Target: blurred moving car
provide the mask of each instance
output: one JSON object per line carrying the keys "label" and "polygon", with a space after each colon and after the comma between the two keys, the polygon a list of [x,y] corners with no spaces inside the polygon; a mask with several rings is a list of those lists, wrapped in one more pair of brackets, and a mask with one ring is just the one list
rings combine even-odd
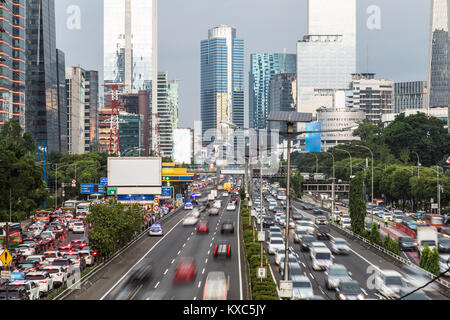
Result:
{"label": "blurred moving car", "polygon": [[214,207],[209,209],[208,210],[208,215],[219,215],[219,209]]}
{"label": "blurred moving car", "polygon": [[196,276],[197,269],[196,268],[196,264],[194,258],[181,258],[179,262],[176,267],[173,280],[175,283],[190,282],[190,283],[194,281]]}
{"label": "blurred moving car", "polygon": [[400,297],[400,289],[405,286],[402,275],[398,272],[394,270],[383,270],[380,272],[378,272],[375,278],[375,285],[377,290],[384,296],[388,298],[396,298]]}
{"label": "blurred moving car", "polygon": [[198,233],[209,233],[209,225],[207,220],[200,220],[197,226],[196,231]]}
{"label": "blurred moving car", "polygon": [[421,289],[413,293],[410,292],[414,290],[414,288],[401,288],[399,294],[400,297],[405,297],[400,300],[432,300],[431,298],[427,296],[423,290]]}
{"label": "blurred moving car", "polygon": [[417,252],[418,250],[416,243],[415,245],[415,241],[412,237],[406,236],[402,236],[404,237],[398,237],[398,239],[399,249],[402,251],[410,251]]}
{"label": "blurred moving car", "polygon": [[228,233],[234,233],[234,224],[233,222],[229,220],[226,220],[222,222],[221,229],[221,234]]}
{"label": "blurred moving car", "polygon": [[231,203],[228,203],[226,210],[228,211],[232,211],[236,210],[236,205],[234,203],[230,202]]}
{"label": "blurred moving car", "polygon": [[198,220],[198,218],[193,215],[189,214],[183,220],[183,226],[192,226],[197,224]]}
{"label": "blurred moving car", "polygon": [[301,300],[315,296],[314,295],[314,294],[311,282],[307,276],[303,275],[294,275],[291,279],[293,283],[293,300]]}
{"label": "blurred moving car", "polygon": [[330,290],[334,289],[338,287],[340,282],[343,281],[348,281],[352,280],[345,266],[340,264],[332,264],[325,273],[326,277],[325,278],[325,285],[328,290]]}
{"label": "blurred moving car", "polygon": [[345,239],[341,238],[335,238],[331,240],[331,251],[335,254],[349,254],[350,251],[350,247],[348,243]]}
{"label": "blurred moving car", "polygon": [[214,246],[213,254],[214,258],[222,257],[229,258],[231,257],[231,244],[227,241],[223,241],[225,240],[221,241]]}
{"label": "blurred moving car", "polygon": [[161,236],[163,235],[163,231],[160,223],[154,223],[150,228],[149,232],[148,232],[150,236]]}
{"label": "blurred moving car", "polygon": [[223,271],[213,271],[208,273],[205,283],[203,293],[203,300],[226,300],[227,298],[229,281]]}
{"label": "blurred moving car", "polygon": [[190,202],[186,202],[184,206],[184,209],[187,210],[192,210],[193,208],[193,204]]}
{"label": "blurred moving car", "polygon": [[365,300],[365,298],[358,282],[354,280],[350,280],[352,281],[341,281],[336,289],[336,295],[337,299],[342,300]]}

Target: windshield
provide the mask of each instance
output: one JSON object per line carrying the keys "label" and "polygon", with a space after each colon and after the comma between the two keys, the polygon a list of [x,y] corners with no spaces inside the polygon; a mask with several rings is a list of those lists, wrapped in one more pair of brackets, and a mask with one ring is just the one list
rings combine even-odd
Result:
{"label": "windshield", "polygon": [[420,244],[424,245],[427,244],[425,245],[431,246],[435,246],[436,244],[437,243],[433,240],[424,240],[420,242],[422,243]]}
{"label": "windshield", "polygon": [[330,254],[326,252],[318,252],[320,253],[316,253],[315,258],[318,260],[329,260],[330,258]]}
{"label": "windshield", "polygon": [[296,288],[311,288],[311,283],[306,281],[294,281],[293,283],[293,287]]}
{"label": "windshield", "polygon": [[344,268],[331,268],[329,271],[329,275],[334,276],[347,276],[348,274],[346,269]]}
{"label": "windshield", "polygon": [[414,242],[414,239],[411,237],[402,237],[401,242],[409,243],[410,242]]}
{"label": "windshield", "polygon": [[385,281],[386,285],[395,285],[402,286],[403,284],[402,279],[400,277],[394,276],[389,276],[385,278]]}
{"label": "windshield", "polygon": [[341,291],[342,291],[347,294],[358,294],[362,291],[357,283],[349,282],[343,282],[345,283],[341,283]]}
{"label": "windshield", "polygon": [[53,269],[44,269],[51,274],[55,274],[59,272],[59,270],[55,268]]}
{"label": "windshield", "polygon": [[347,240],[337,240],[336,239],[335,244],[340,245],[347,245],[349,244],[345,241]]}
{"label": "windshield", "polygon": [[25,278],[27,280],[42,280],[46,279],[45,276],[41,275],[26,275]]}
{"label": "windshield", "polygon": [[271,242],[271,244],[283,244],[283,240],[279,239],[272,239]]}

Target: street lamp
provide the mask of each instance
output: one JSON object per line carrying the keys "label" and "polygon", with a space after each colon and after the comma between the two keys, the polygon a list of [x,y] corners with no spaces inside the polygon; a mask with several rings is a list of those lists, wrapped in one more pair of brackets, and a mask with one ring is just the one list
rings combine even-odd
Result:
{"label": "street lamp", "polygon": [[372,222],[373,224],[374,216],[373,212],[374,202],[374,159],[372,150],[369,147],[361,145],[355,145],[355,146],[363,148],[367,150],[371,153],[371,169],[372,167],[371,176],[371,210]]}
{"label": "street lamp", "polygon": [[331,155],[333,160],[333,170],[332,187],[332,213],[330,214],[334,214],[335,210],[335,158],[332,152],[326,152]]}
{"label": "street lamp", "polygon": [[352,157],[350,152],[344,149],[336,148],[337,147],[333,148],[335,150],[347,153],[349,155],[350,161],[350,177],[349,181],[351,180],[352,176]]}
{"label": "street lamp", "polygon": [[440,213],[440,208],[441,210],[440,203],[440,199],[441,187],[439,183],[439,180],[440,166],[436,166],[437,169],[436,170],[430,167],[430,169],[431,169],[436,172],[437,182],[437,202],[438,206],[437,211],[439,215]]}

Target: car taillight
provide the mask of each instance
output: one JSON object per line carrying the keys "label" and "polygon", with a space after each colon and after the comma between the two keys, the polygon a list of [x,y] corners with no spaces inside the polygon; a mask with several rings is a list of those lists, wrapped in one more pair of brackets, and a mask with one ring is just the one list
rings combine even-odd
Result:
{"label": "car taillight", "polygon": [[58,273],[55,275],[59,276],[62,276],[62,273]]}
{"label": "car taillight", "polygon": [[97,254],[97,252],[93,252],[93,256],[96,256]]}
{"label": "car taillight", "polygon": [[228,255],[230,255],[231,246],[229,244],[228,249]]}
{"label": "car taillight", "polygon": [[38,281],[41,283],[47,283],[47,281]]}
{"label": "car taillight", "polygon": [[216,244],[214,251],[213,255],[214,254],[215,256],[218,248]]}

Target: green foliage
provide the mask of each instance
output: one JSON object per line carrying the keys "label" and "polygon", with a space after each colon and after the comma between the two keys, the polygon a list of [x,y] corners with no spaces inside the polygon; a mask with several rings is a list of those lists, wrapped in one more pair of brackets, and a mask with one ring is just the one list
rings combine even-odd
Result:
{"label": "green foliage", "polygon": [[371,231],[369,237],[369,239],[371,242],[381,246],[383,245],[380,235],[378,226],[376,223],[372,223],[371,227]]}
{"label": "green foliage", "polygon": [[380,134],[382,130],[381,130],[380,126],[377,125],[370,121],[366,120],[360,123],[359,122],[359,127],[355,130],[353,131],[353,135],[361,138],[361,141],[367,142],[372,140],[375,136]]}
{"label": "green foliage", "polygon": [[429,270],[429,266],[431,251],[428,245],[424,245],[424,247],[421,253],[419,266],[422,268],[426,270]]}
{"label": "green foliage", "polygon": [[86,221],[92,225],[92,229],[88,232],[89,243],[92,248],[98,252],[100,257],[107,257],[111,255],[130,241],[139,232],[143,222],[143,214],[142,210],[135,207],[126,207],[119,203],[114,203],[109,205],[105,204],[90,205],[90,214]]}
{"label": "green foliage", "polygon": [[350,188],[349,210],[350,214],[351,222],[351,228],[353,232],[360,234],[364,228],[364,221],[366,213],[366,209],[362,194],[363,184],[363,179],[362,174],[357,174],[355,178],[351,181]]}
{"label": "green foliage", "polygon": [[433,248],[429,257],[428,266],[427,272],[428,271],[437,276],[440,274],[440,268],[439,263],[440,257],[438,252],[436,248]]}
{"label": "green foliage", "polygon": [[388,250],[394,253],[395,254],[399,255],[402,253],[400,253],[398,241],[395,240],[391,238],[389,234],[384,239],[383,247]]}

